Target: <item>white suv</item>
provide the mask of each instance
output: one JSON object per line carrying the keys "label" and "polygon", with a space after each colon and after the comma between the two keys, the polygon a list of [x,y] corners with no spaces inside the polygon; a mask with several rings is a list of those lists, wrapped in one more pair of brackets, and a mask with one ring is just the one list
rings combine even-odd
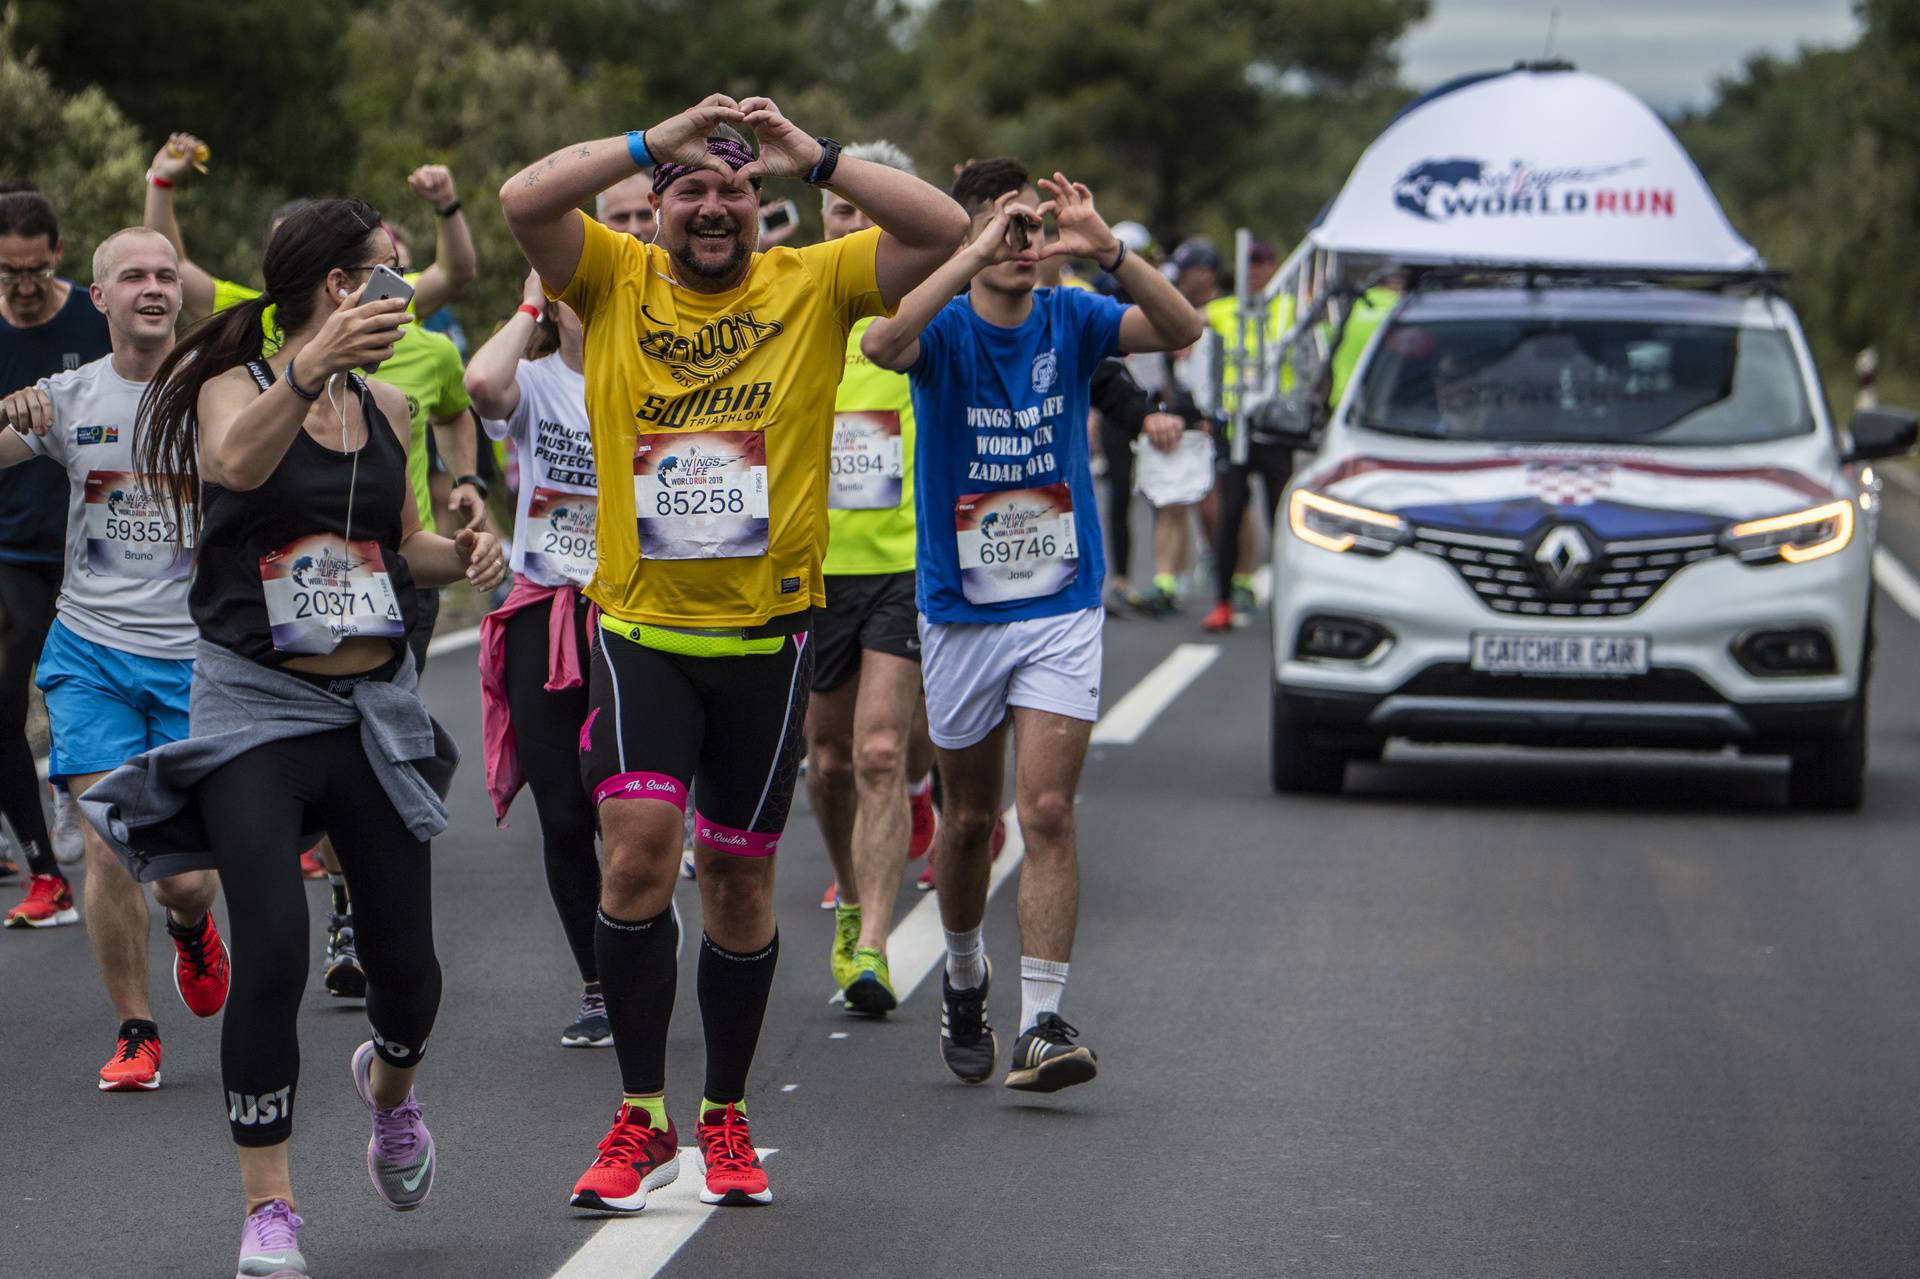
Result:
{"label": "white suv", "polygon": [[1912,448],[1916,421],[1897,411],[1863,411],[1843,435],[1830,421],[1802,332],[1788,303],[1764,287],[1713,290],[1552,280],[1541,286],[1416,289],[1374,336],[1319,444],[1286,493],[1274,555],[1271,776],[1279,791],[1337,791],[1348,760],[1377,757],[1386,741],[1715,749],[1790,756],[1792,802],[1805,807],[1857,807],[1863,791],[1878,483],[1862,462]]}

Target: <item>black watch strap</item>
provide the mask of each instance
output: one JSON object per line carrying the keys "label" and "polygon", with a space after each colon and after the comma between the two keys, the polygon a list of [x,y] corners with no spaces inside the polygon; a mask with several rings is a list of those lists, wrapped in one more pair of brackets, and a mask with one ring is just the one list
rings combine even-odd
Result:
{"label": "black watch strap", "polygon": [[454,480],[454,487],[470,486],[476,489],[484,499],[489,495],[490,487],[485,479],[476,474],[469,473],[458,477]]}
{"label": "black watch strap", "polygon": [[830,182],[842,150],[840,142],[827,137],[819,137],[815,139],[822,147],[822,155],[811,171],[805,176],[804,180],[808,185],[823,186]]}

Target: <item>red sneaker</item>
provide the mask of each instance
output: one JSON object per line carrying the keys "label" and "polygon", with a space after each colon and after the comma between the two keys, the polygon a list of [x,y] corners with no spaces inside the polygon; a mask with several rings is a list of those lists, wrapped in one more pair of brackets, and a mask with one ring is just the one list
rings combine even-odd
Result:
{"label": "red sneaker", "polygon": [[1231,630],[1234,624],[1232,608],[1228,601],[1223,600],[1216,603],[1204,618],[1201,624],[1204,630],[1211,632],[1223,632]]}
{"label": "red sneaker", "polygon": [[837,904],[837,881],[830,882],[823,894],[820,903],[820,908],[824,910],[834,910]]}
{"label": "red sneaker", "polygon": [[99,1070],[99,1091],[153,1091],[161,1085],[161,1044],[157,1035],[144,1033],[132,1035],[121,1034],[111,1059]]}
{"label": "red sneaker", "polygon": [[697,1141],[705,1168],[704,1185],[698,1197],[705,1204],[746,1205],[764,1205],[772,1202],[772,1196],[766,1175],[752,1143],[746,1116],[735,1103],[728,1103],[723,1109],[707,1110],[696,1128]]}
{"label": "red sneaker", "polygon": [[[1003,815],[996,822],[990,841],[990,855],[992,861],[997,861],[1002,853],[1007,839],[1006,823]],[[930,851],[926,865],[915,880],[916,888],[920,891],[928,891],[934,889],[934,859]]]}
{"label": "red sneaker", "polygon": [[201,922],[184,935],[175,930],[169,917],[168,931],[177,953],[173,971],[176,990],[185,1006],[197,1017],[208,1018],[220,1012],[227,998],[230,973],[230,957],[209,910]]}
{"label": "red sneaker", "polygon": [[575,1185],[571,1206],[604,1213],[633,1214],[644,1209],[648,1192],[673,1183],[679,1173],[677,1136],[670,1120],[664,1132],[650,1128],[647,1112],[623,1103],[607,1136],[599,1144],[600,1156]]}
{"label": "red sneaker", "polygon": [[54,875],[33,875],[30,879],[26,898],[7,912],[4,926],[11,928],[44,928],[77,923],[80,917],[75,904],[70,885],[65,879]]}
{"label": "red sneaker", "polygon": [[932,797],[932,788],[930,786],[919,795],[910,795],[911,829],[909,848],[909,860],[918,859],[931,851],[937,827],[937,816]]}
{"label": "red sneaker", "polygon": [[324,863],[319,856],[316,847],[300,854],[300,866],[303,877],[309,880],[325,879],[329,873]]}

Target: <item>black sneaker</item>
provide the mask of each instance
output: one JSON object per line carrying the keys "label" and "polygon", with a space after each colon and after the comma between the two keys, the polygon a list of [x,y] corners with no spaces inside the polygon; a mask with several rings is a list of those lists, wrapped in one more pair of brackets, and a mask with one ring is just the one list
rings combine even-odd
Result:
{"label": "black sneaker", "polygon": [[986,1003],[991,981],[991,966],[988,962],[985,975],[979,988],[955,991],[942,968],[942,989],[941,1052],[946,1065],[962,1082],[977,1083],[987,1080],[994,1071],[997,1057],[997,1039],[987,1019]]}
{"label": "black sneaker", "polygon": [[603,995],[596,990],[582,994],[578,1017],[563,1030],[560,1042],[563,1047],[589,1048],[612,1046],[613,1036],[609,1019],[606,1013]]}
{"label": "black sneaker", "polygon": [[366,979],[357,959],[351,913],[343,914],[329,912],[329,930],[324,963],[324,985],[330,995],[339,998],[364,998],[366,993]]}
{"label": "black sneaker", "polygon": [[1050,1013],[1043,1016],[1035,1027],[1021,1035],[1016,1043],[1005,1084],[1010,1089],[1041,1092],[1050,1092],[1092,1080],[1097,1075],[1097,1058],[1091,1049],[1071,1043],[1080,1033],[1056,1014]]}

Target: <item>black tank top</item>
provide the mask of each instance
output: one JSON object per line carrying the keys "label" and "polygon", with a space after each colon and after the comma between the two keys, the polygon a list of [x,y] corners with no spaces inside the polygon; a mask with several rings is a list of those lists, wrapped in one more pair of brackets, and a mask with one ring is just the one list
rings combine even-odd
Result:
{"label": "black tank top", "polygon": [[[204,638],[265,666],[277,666],[304,651],[294,634],[356,612],[355,624],[402,644],[414,623],[416,599],[410,571],[399,553],[404,503],[415,500],[407,478],[407,454],[362,377],[350,375],[351,392],[358,396],[369,435],[354,475],[354,456],[318,444],[302,427],[268,480],[251,491],[231,491],[210,483],[203,485],[198,564],[190,595],[191,614]],[[371,602],[378,612],[369,618],[365,575],[384,570],[393,595]],[[327,554],[313,538],[352,539],[345,560]],[[275,376],[263,361],[246,365],[264,394]],[[275,581],[276,615],[270,619],[267,581]],[[350,481],[352,486],[351,530],[347,525]],[[349,573],[361,574],[355,587],[347,585]]]}

